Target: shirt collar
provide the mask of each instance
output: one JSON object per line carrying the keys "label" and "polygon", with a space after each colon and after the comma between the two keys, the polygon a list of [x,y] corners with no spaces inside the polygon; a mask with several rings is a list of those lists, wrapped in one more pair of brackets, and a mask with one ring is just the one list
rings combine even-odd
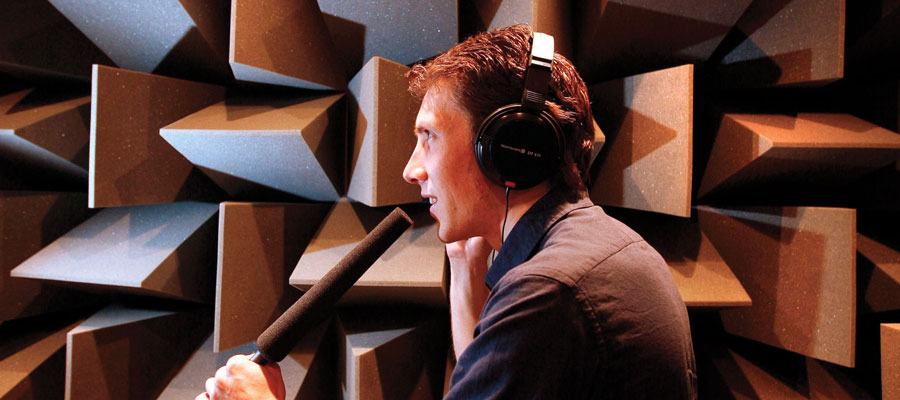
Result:
{"label": "shirt collar", "polygon": [[569,192],[563,187],[558,186],[550,191],[529,208],[512,229],[504,241],[501,249],[488,271],[485,278],[488,288],[492,289],[496,284],[508,271],[529,259],[536,252],[546,233],[553,225],[574,210],[595,206],[584,191],[579,192],[573,202]]}

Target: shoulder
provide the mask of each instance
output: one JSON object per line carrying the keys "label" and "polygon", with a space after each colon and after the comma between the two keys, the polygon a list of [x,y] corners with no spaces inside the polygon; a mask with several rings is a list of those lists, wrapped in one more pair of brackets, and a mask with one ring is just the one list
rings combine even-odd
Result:
{"label": "shoulder", "polygon": [[609,216],[598,205],[575,210],[569,213],[554,224],[548,230],[534,255],[528,260],[510,271],[503,280],[514,281],[526,276],[543,276],[557,281],[571,287],[577,286],[586,276],[608,273],[619,274],[670,275],[667,265],[660,255],[637,233],[621,222]]}
{"label": "shoulder", "polygon": [[[572,212],[551,227],[537,252],[527,261],[509,271],[494,289],[516,293],[524,285],[532,286],[541,281],[544,287],[557,293],[557,300],[570,303],[601,341],[608,342],[610,333],[627,327],[644,326],[646,321],[661,320],[686,321],[686,313],[683,301],[667,264],[657,251],[626,225],[605,214],[600,207],[590,207]],[[639,311],[638,313],[622,312],[625,310]],[[556,307],[570,307],[562,304]]]}

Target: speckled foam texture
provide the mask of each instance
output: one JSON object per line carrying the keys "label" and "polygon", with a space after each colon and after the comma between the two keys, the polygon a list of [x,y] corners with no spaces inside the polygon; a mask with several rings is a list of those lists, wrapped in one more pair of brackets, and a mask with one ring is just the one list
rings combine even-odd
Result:
{"label": "speckled foam texture", "polygon": [[412,225],[412,220],[401,208],[397,208],[380,223],[337,265],[260,335],[257,341],[260,354],[268,361],[277,362],[282,360],[303,336],[329,314],[338,300],[402,233]]}

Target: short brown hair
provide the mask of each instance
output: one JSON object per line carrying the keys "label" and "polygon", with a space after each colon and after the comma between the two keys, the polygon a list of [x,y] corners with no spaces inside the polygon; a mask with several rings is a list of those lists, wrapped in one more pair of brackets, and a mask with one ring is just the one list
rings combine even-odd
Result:
{"label": "short brown hair", "polygon": [[[472,131],[476,132],[482,121],[497,108],[509,104],[520,102],[524,87],[524,76],[530,54],[530,44],[532,29],[526,25],[516,25],[471,36],[430,62],[415,65],[407,74],[410,92],[421,97],[433,86],[440,83],[445,83],[457,105],[469,113],[473,124]],[[565,147],[560,177],[572,191],[585,189],[588,179],[588,164],[594,137],[593,120],[586,85],[570,61],[556,52],[552,63],[551,88],[546,104],[547,108],[558,121],[563,131]]]}

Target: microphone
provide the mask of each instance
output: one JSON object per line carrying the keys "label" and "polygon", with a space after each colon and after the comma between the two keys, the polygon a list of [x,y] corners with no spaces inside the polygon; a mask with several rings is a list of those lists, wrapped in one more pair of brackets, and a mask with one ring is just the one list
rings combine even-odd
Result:
{"label": "microphone", "polygon": [[383,220],[353,249],[334,267],[306,292],[257,338],[257,350],[249,359],[260,365],[283,360],[301,338],[326,318],[336,303],[380,256],[412,225],[413,221],[403,210],[397,207]]}

